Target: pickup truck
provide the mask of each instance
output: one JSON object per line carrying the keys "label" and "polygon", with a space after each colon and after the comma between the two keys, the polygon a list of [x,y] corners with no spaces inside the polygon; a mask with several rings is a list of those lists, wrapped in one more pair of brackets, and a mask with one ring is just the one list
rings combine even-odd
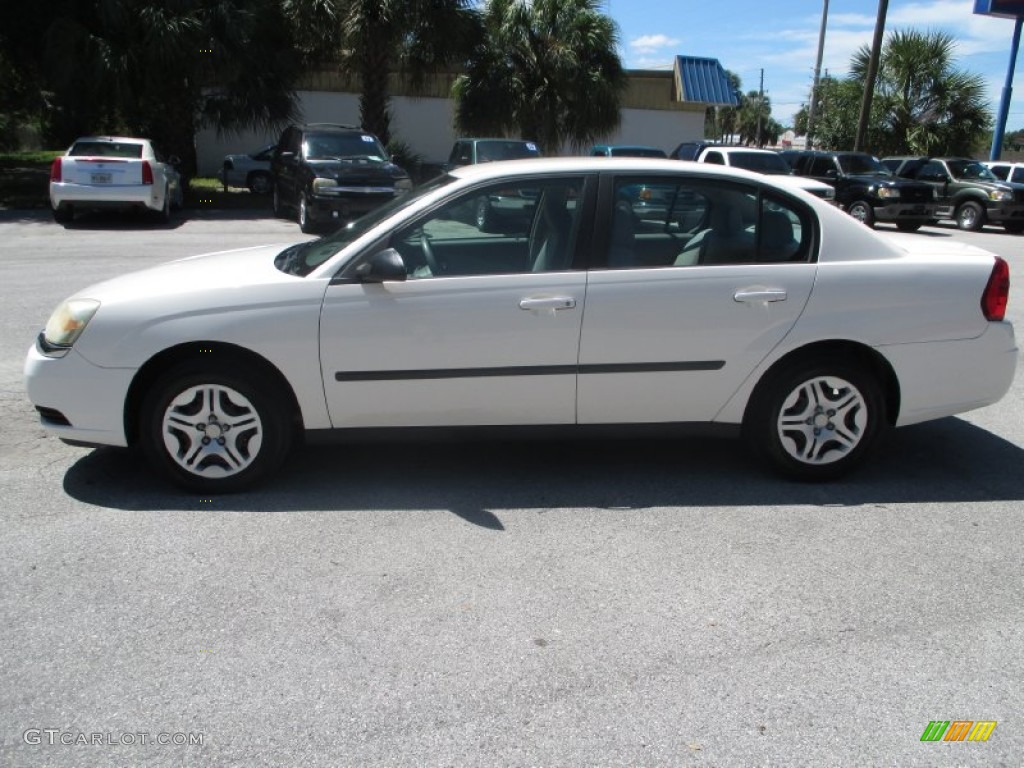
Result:
{"label": "pickup truck", "polygon": [[729,166],[773,176],[786,185],[804,190],[835,205],[835,189],[831,185],[808,178],[796,176],[790,166],[777,152],[751,147],[709,145],[700,150],[695,158],[697,162]]}
{"label": "pickup truck", "polygon": [[1024,185],[1002,181],[981,162],[965,158],[889,157],[881,161],[897,175],[925,183],[934,188],[938,204],[935,219],[953,219],[961,230],[978,231],[987,223],[1000,224],[1008,233],[1024,232]]}
{"label": "pickup truck", "polygon": [[791,164],[797,174],[835,186],[837,204],[849,214],[869,227],[874,227],[876,222],[894,223],[900,231],[913,232],[936,218],[935,191],[928,184],[896,176],[880,161],[869,153],[838,151],[787,151],[780,154]]}
{"label": "pickup truck", "polygon": [[154,212],[163,220],[169,220],[173,209],[181,208],[183,196],[180,175],[174,166],[179,162],[176,157],[164,158],[147,139],[120,137],[98,136],[78,138],[64,155],[54,159],[50,169],[49,195],[54,219],[59,223],[71,223],[77,211],[101,209],[135,209]]}

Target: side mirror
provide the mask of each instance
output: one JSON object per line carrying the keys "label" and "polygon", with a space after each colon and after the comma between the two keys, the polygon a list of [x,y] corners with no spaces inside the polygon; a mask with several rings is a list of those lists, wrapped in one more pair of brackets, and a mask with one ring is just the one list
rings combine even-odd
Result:
{"label": "side mirror", "polygon": [[406,265],[400,253],[393,248],[387,248],[373,255],[355,269],[355,276],[362,283],[379,283],[389,281],[405,281],[407,277]]}

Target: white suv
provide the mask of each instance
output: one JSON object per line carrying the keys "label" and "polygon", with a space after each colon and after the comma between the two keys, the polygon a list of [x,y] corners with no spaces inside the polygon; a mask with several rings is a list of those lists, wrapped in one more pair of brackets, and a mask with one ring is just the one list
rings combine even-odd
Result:
{"label": "white suv", "polygon": [[1018,163],[999,161],[987,161],[983,163],[1001,180],[1016,183],[1024,183],[1024,163]]}
{"label": "white suv", "polygon": [[835,205],[835,190],[833,186],[805,177],[793,175],[793,170],[785,160],[778,153],[768,150],[746,147],[710,146],[703,149],[697,157],[697,162],[715,164],[735,167],[750,171],[779,177],[777,180],[787,185],[804,190]]}

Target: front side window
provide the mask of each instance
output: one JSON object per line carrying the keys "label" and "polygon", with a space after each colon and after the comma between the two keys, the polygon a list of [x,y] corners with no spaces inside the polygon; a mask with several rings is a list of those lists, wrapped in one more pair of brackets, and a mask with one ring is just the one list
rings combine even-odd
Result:
{"label": "front side window", "polygon": [[609,269],[624,269],[802,262],[810,261],[812,249],[812,212],[787,197],[753,187],[700,179],[653,179],[616,179],[606,261]]}
{"label": "front side window", "polygon": [[583,177],[558,180],[502,182],[466,193],[403,228],[393,236],[391,244],[402,256],[410,279],[496,274],[561,271],[572,268],[580,224],[584,186]]}

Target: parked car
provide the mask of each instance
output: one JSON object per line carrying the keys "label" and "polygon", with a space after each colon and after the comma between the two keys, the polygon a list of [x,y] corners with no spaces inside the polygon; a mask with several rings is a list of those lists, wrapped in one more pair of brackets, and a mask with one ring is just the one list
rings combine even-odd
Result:
{"label": "parked car", "polygon": [[[528,189],[513,195],[503,194],[503,190],[497,190],[490,194],[481,196],[454,213],[467,220],[475,223],[480,232],[488,232],[510,226],[530,215],[535,197]],[[534,141],[500,138],[460,138],[454,143],[447,163],[443,167],[446,171],[465,166],[498,161],[533,159],[539,158],[542,154]]]}
{"label": "parked car", "polygon": [[997,178],[1014,183],[1024,183],[1024,163],[1018,163],[998,161],[986,161],[984,164],[990,169]]}
{"label": "parked car", "polygon": [[[687,424],[742,435],[769,464],[785,474],[821,479],[848,472],[871,452],[887,428],[939,418],[997,402],[1010,388],[1019,354],[1011,324],[1004,319],[1010,289],[1008,263],[986,251],[945,240],[883,238],[821,200],[794,192],[771,177],[711,165],[628,158],[563,158],[463,167],[397,198],[320,240],[208,254],[125,275],[77,292],[57,308],[26,357],[26,388],[47,432],[77,443],[140,447],[159,470],[185,487],[206,493],[243,489],[270,475],[304,434],[310,436],[407,435],[433,428],[497,437],[533,426],[581,435],[634,428],[672,432]],[[453,218],[451,211],[495,190],[528,191],[537,199],[530,218],[514,231],[486,234]],[[640,183],[670,202],[659,221],[638,218],[619,192]]]}
{"label": "parked car", "polygon": [[680,143],[669,155],[670,158],[678,160],[696,161],[699,154],[706,148],[712,146],[722,146],[719,142],[708,140],[697,140],[695,141],[688,141]]}
{"label": "parked car", "polygon": [[411,190],[412,182],[407,172],[392,162],[390,155],[376,136],[360,127],[322,123],[290,126],[284,130],[274,150],[271,166],[273,177],[273,207],[276,216],[285,217],[294,214],[303,232],[311,232],[329,226],[340,226]]}
{"label": "parked car", "polygon": [[254,194],[264,195],[272,193],[273,181],[271,165],[275,144],[271,144],[247,154],[229,154],[225,156],[219,176],[222,183],[225,187],[246,187]]}
{"label": "parked car", "polygon": [[500,138],[460,138],[455,141],[444,169],[449,170],[463,166],[495,161],[529,159],[540,157],[541,155],[538,145],[534,141]]}
{"label": "parked car", "polygon": [[855,219],[872,228],[876,222],[894,223],[901,231],[913,232],[936,218],[935,192],[929,185],[895,176],[880,160],[869,154],[860,152],[790,151],[780,153],[799,175],[835,186],[837,203]]}
{"label": "parked car", "polygon": [[78,211],[105,209],[153,211],[164,220],[170,219],[171,211],[182,207],[183,197],[180,175],[175,166],[181,161],[175,156],[165,157],[157,150],[149,139],[105,136],[91,136],[77,139],[64,155],[54,159],[50,168],[49,195],[54,219],[60,223],[70,223]]}
{"label": "parked car", "polygon": [[959,229],[979,231],[986,223],[1000,224],[1007,232],[1016,233],[1024,232],[1024,186],[1002,181],[981,162],[965,158],[889,157],[882,161],[896,175],[926,183],[935,190],[937,205],[935,219],[954,219]]}
{"label": "parked car", "polygon": [[640,157],[663,158],[667,157],[665,151],[655,147],[639,145],[594,145],[588,154],[592,156],[617,157]]}
{"label": "parked car", "polygon": [[779,177],[777,180],[808,192],[835,204],[835,190],[833,186],[810,178],[795,175],[790,165],[776,152],[752,147],[726,146],[709,146],[701,150],[696,159],[700,162],[728,166]]}

